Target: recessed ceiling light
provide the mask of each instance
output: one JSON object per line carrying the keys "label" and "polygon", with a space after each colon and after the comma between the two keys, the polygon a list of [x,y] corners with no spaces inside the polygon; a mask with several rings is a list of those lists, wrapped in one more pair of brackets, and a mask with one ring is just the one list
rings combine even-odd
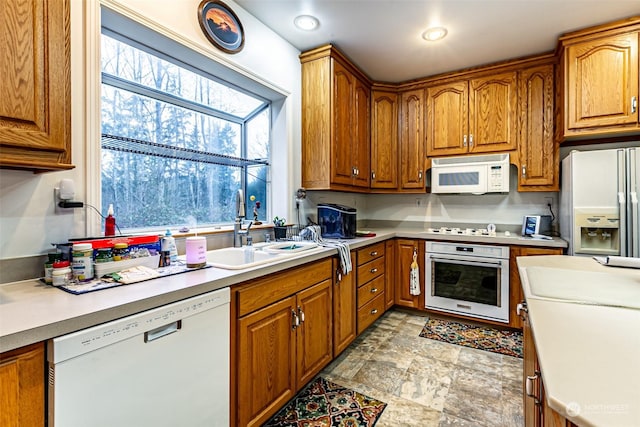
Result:
{"label": "recessed ceiling light", "polygon": [[299,15],[294,20],[294,25],[298,28],[307,31],[311,31],[315,29],[319,26],[319,20],[313,16],[307,15]]}
{"label": "recessed ceiling light", "polygon": [[442,27],[433,27],[426,30],[422,33],[422,38],[428,41],[435,41],[443,39],[447,34],[448,32],[446,28]]}

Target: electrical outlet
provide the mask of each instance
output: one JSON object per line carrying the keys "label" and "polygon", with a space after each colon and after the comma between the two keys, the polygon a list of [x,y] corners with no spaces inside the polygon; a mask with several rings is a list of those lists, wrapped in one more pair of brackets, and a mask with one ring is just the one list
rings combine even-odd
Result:
{"label": "electrical outlet", "polygon": [[553,205],[553,198],[551,197],[546,197],[544,198],[545,202],[545,205]]}

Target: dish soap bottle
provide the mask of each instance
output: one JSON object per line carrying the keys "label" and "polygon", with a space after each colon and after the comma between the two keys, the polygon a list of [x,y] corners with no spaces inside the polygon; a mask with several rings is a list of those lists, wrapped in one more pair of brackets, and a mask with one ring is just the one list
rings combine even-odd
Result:
{"label": "dish soap bottle", "polygon": [[177,249],[174,237],[172,236],[171,231],[167,228],[165,235],[162,239],[162,250],[163,252],[167,251],[169,256],[170,263],[166,264],[168,265],[172,264],[177,263],[177,255],[178,257]]}
{"label": "dish soap bottle", "polygon": [[114,215],[113,204],[110,204],[108,210],[108,214],[105,220],[105,236],[115,236],[115,219]]}

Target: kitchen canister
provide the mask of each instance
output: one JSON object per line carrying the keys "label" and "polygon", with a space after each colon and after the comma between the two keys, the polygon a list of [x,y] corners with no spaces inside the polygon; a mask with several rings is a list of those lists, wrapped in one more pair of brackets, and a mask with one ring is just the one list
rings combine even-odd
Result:
{"label": "kitchen canister", "polygon": [[207,246],[205,237],[197,236],[191,237],[186,237],[186,262],[188,268],[200,268],[206,266],[206,250]]}
{"label": "kitchen canister", "polygon": [[79,243],[72,246],[72,268],[74,276],[78,281],[89,281],[93,279],[93,249],[91,243]]}
{"label": "kitchen canister", "polygon": [[73,275],[72,270],[68,261],[54,261],[51,276],[52,276],[52,280],[51,284],[54,286],[62,286],[67,285],[71,283],[73,279]]}

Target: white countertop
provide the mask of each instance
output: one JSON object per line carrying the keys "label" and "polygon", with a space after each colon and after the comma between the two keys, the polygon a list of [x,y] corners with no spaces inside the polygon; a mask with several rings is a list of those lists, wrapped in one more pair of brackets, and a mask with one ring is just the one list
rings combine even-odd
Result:
{"label": "white countertop", "polygon": [[[589,257],[549,256],[517,257],[518,265],[543,378],[548,405],[579,426],[640,426],[640,309],[634,308],[640,301],[634,301],[640,289],[640,269],[605,267]],[[555,294],[549,287],[550,282],[559,289]]]}
{"label": "white countertop", "polygon": [[[336,249],[320,248],[303,252],[275,263],[243,270],[229,270],[210,268],[79,295],[74,295],[44,284],[37,279],[0,284],[0,352],[6,351],[69,333],[197,295],[335,255]],[[514,236],[483,237],[479,236],[448,236],[434,235],[421,229],[371,229],[377,236],[348,240],[351,250],[396,237],[416,239],[463,241],[477,243],[525,245],[552,247],[566,247],[566,242],[558,238],[552,241],[525,239]]]}

